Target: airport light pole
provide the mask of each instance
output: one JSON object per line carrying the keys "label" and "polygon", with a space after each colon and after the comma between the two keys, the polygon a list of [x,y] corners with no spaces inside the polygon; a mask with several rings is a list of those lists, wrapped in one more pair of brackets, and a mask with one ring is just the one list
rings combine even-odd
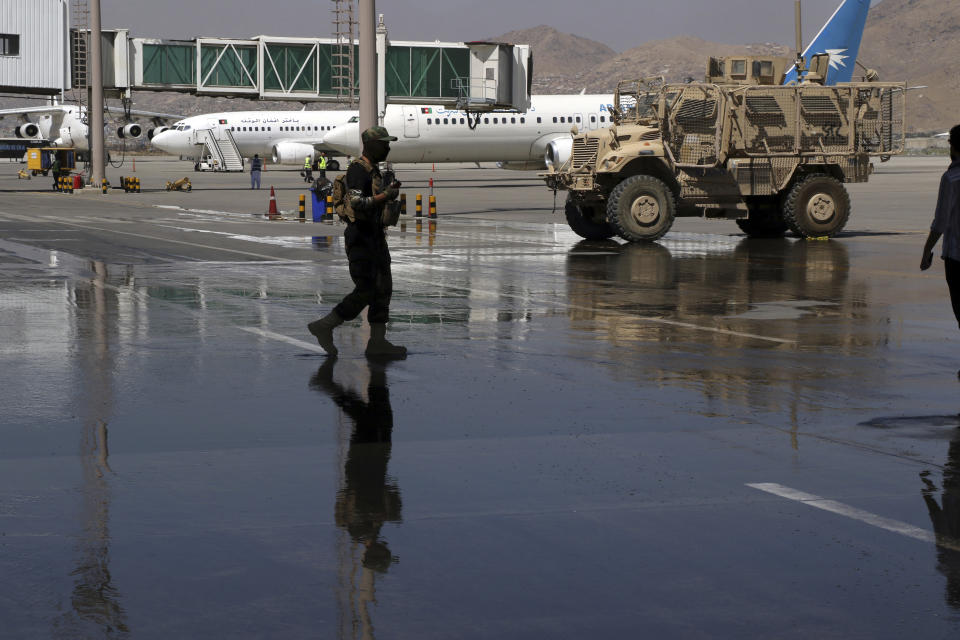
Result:
{"label": "airport light pole", "polygon": [[361,132],[368,128],[378,124],[377,111],[377,89],[376,16],[375,0],[359,0],[359,128]]}
{"label": "airport light pole", "polygon": [[100,0],[90,0],[90,39],[89,56],[87,62],[88,74],[90,78],[91,94],[88,107],[89,160],[91,164],[91,179],[95,187],[99,189],[104,176],[104,104],[101,41],[101,9]]}

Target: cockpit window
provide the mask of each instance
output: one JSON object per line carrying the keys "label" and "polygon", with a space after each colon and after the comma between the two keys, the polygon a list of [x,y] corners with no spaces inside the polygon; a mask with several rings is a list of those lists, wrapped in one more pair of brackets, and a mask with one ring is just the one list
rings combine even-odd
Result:
{"label": "cockpit window", "polygon": [[359,122],[359,117],[357,116],[352,116],[348,121],[348,123],[355,123]]}
{"label": "cockpit window", "polygon": [[191,129],[191,126],[189,125],[184,125],[182,129],[183,131],[187,131]]}

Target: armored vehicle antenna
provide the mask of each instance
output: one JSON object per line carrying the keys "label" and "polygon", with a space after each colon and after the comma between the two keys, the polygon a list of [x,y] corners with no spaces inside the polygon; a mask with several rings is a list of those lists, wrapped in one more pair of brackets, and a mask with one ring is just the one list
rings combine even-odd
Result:
{"label": "armored vehicle antenna", "polygon": [[805,68],[805,62],[803,54],[802,26],[801,19],[801,0],[795,0],[795,23],[796,45],[796,57],[795,66],[797,73],[798,80],[802,80],[801,74]]}

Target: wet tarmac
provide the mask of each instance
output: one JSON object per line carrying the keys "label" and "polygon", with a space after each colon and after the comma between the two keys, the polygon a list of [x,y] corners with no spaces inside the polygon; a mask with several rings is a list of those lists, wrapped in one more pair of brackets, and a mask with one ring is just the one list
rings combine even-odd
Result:
{"label": "wet tarmac", "polygon": [[[16,181],[16,165],[0,165],[0,618],[3,638],[578,638],[955,638],[960,628],[960,336],[949,306],[940,262],[923,275],[917,267],[944,160],[901,159],[879,166],[871,184],[851,186],[854,210],[847,232],[833,241],[747,240],[733,223],[683,219],[658,245],[582,241],[568,229],[535,174],[488,169],[400,170],[410,201],[434,178],[440,218],[390,230],[395,289],[389,338],[411,350],[407,360],[386,364],[362,357],[368,329],[360,319],[337,330],[340,359],[326,360],[304,327],[350,290],[340,225],[263,220],[269,191],[247,191],[245,175],[193,174],[193,193],[152,191],[190,165],[137,158],[144,194],[50,194],[46,180]],[[267,172],[286,218],[296,217],[296,195],[307,192],[295,171]]]}

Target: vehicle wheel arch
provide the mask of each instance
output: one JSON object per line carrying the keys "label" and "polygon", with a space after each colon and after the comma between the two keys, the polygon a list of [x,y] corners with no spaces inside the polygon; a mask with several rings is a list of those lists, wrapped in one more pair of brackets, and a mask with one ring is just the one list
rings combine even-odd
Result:
{"label": "vehicle wheel arch", "polygon": [[618,172],[618,182],[635,175],[649,175],[657,178],[665,183],[673,192],[675,198],[679,199],[680,187],[675,175],[665,163],[661,159],[654,157],[637,157],[632,160]]}

